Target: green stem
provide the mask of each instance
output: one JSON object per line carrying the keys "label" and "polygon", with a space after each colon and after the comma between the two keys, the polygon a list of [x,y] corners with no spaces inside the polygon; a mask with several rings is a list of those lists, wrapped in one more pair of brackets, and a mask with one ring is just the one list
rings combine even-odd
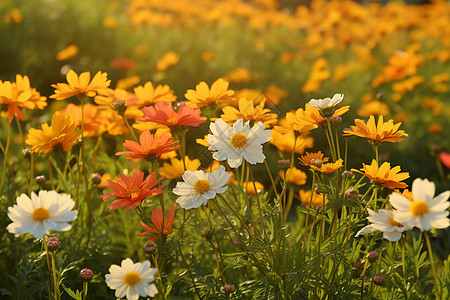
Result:
{"label": "green stem", "polygon": [[427,232],[428,231],[423,231],[425,238],[428,250],[430,262],[432,270],[436,288],[437,295],[437,299],[441,299],[441,296],[440,285],[438,277],[434,263],[431,245]]}
{"label": "green stem", "polygon": [[58,279],[56,275],[56,265],[55,260],[54,253],[51,252],[50,254],[52,263],[53,278],[54,282],[54,289],[55,299],[60,299],[60,295]]}
{"label": "green stem", "polygon": [[2,152],[4,152],[3,163],[2,175],[0,185],[0,191],[3,191],[3,187],[5,176],[7,162],[9,149],[10,147],[11,133],[12,129],[11,128],[11,124],[9,124],[8,129],[7,140],[5,150]]}
{"label": "green stem", "polygon": [[85,244],[86,248],[88,244],[90,239],[91,231],[92,220],[91,219],[91,203],[90,198],[89,183],[87,171],[86,166],[86,161],[85,156],[86,154],[84,138],[84,97],[80,97],[81,103],[81,137],[82,135],[81,139],[82,169],[82,174],[84,174],[85,190],[85,194],[87,202],[88,218],[88,231],[87,238]]}
{"label": "green stem", "polygon": [[83,296],[83,300],[85,300],[87,296],[88,288],[88,283],[89,282],[85,281],[83,283],[83,293],[82,291]]}
{"label": "green stem", "polygon": [[[46,236],[44,236],[43,241],[44,246],[46,255],[47,266],[48,270],[48,277],[49,293],[50,299],[52,298],[52,294],[51,277],[51,270],[49,257],[49,253],[48,249]],[[55,296],[56,298],[56,295]]]}

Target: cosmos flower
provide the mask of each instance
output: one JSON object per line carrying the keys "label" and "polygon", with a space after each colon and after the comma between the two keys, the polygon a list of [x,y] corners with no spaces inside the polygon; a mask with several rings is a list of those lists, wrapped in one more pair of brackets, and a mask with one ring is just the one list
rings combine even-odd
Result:
{"label": "cosmos flower", "polygon": [[426,231],[432,228],[442,229],[446,228],[450,225],[450,221],[447,216],[449,214],[447,210],[450,205],[450,201],[447,201],[450,195],[450,191],[448,190],[443,192],[435,197],[435,184],[425,179],[416,178],[412,185],[412,195],[413,201],[397,193],[392,193],[389,198],[389,201],[396,210],[394,214],[395,219],[409,226],[414,226]]}
{"label": "cosmos flower", "polygon": [[63,100],[72,97],[72,96],[84,94],[88,97],[93,97],[98,94],[96,93],[102,90],[107,89],[111,81],[107,79],[107,73],[97,72],[90,82],[90,72],[82,72],[79,77],[72,69],[66,75],[67,83],[58,83],[51,86],[55,88],[55,93],[49,97],[58,100]]}
{"label": "cosmos flower", "polygon": [[165,176],[166,178],[171,179],[181,178],[185,171],[186,166],[186,170],[193,171],[197,171],[201,164],[200,160],[196,159],[190,160],[188,156],[185,156],[184,164],[183,161],[177,158],[172,158],[170,159],[170,163],[164,163],[162,167],[159,168],[159,173],[161,176]]}
{"label": "cosmos flower", "polygon": [[185,93],[185,97],[188,101],[187,105],[188,105],[194,108],[200,108],[207,105],[212,104],[219,104],[223,102],[229,102],[233,99],[234,91],[232,90],[228,90],[229,82],[228,82],[221,78],[219,78],[212,84],[210,89],[205,82],[201,82],[197,85],[195,90],[190,89]]}
{"label": "cosmos flower", "polygon": [[158,292],[156,285],[151,283],[155,280],[154,275],[158,270],[155,268],[150,268],[150,264],[148,260],[141,263],[134,263],[129,257],[121,262],[121,266],[115,265],[111,265],[109,269],[109,274],[105,274],[105,281],[110,289],[116,290],[115,295],[117,298],[121,298],[125,297],[129,300],[138,300],[140,296],[145,297],[147,296],[154,297]]}
{"label": "cosmos flower", "polygon": [[220,118],[230,125],[234,124],[238,119],[243,119],[243,122],[250,121],[254,124],[258,122],[264,123],[267,128],[271,127],[277,123],[277,114],[271,113],[270,109],[264,108],[265,100],[261,101],[258,105],[255,105],[254,101],[243,98],[239,99],[239,104],[238,109],[231,106],[227,106],[222,108],[223,113]]}
{"label": "cosmos flower", "polygon": [[162,124],[170,128],[176,128],[184,125],[196,127],[205,122],[207,117],[201,117],[201,109],[195,109],[185,104],[182,104],[177,112],[174,109],[170,103],[162,102],[158,102],[153,106],[145,107],[141,110],[144,112],[145,117],[138,121],[148,121],[157,123]]}
{"label": "cosmos flower", "polygon": [[154,187],[165,178],[163,177],[156,181],[156,173],[152,172],[144,181],[144,173],[139,169],[129,176],[128,177],[120,173],[116,181],[109,180],[105,182],[105,185],[113,190],[113,192],[104,194],[100,196],[103,200],[112,197],[117,197],[118,199],[114,200],[109,207],[111,211],[124,206],[126,211],[140,205],[143,200],[147,197],[153,196],[162,193],[162,188],[164,184],[158,187]]}
{"label": "cosmos flower", "polygon": [[332,116],[336,109],[336,105],[340,103],[343,100],[344,96],[343,94],[335,94],[332,98],[316,99],[312,99],[307,103],[312,107],[318,109],[323,117],[328,117]]}
{"label": "cosmos flower", "polygon": [[320,163],[324,163],[328,162],[329,158],[325,157],[324,159],[324,155],[321,151],[317,151],[319,152],[313,153],[307,152],[299,158],[301,164],[305,166],[309,166],[313,163],[316,164],[316,162],[320,161]]}
{"label": "cosmos flower", "polygon": [[47,191],[41,190],[37,196],[33,191],[30,198],[25,194],[21,194],[17,199],[17,204],[8,208],[8,217],[14,222],[7,226],[8,232],[16,234],[31,233],[36,239],[50,233],[50,230],[59,231],[66,231],[70,230],[72,226],[67,223],[73,221],[77,215],[77,210],[72,210],[75,204],[70,195],[66,194],[60,194],[55,191]]}
{"label": "cosmos flower", "polygon": [[319,164],[319,166],[314,165],[314,164],[309,166],[314,170],[319,172],[323,174],[329,174],[333,173],[337,170],[343,166],[343,161],[344,160],[340,159],[335,162],[336,163],[331,163]]}
{"label": "cosmos flower", "polygon": [[215,122],[210,124],[210,129],[212,133],[208,135],[207,140],[210,145],[209,150],[218,152],[213,154],[213,158],[219,161],[227,160],[227,161],[231,168],[238,168],[242,163],[242,158],[252,164],[261,163],[264,161],[265,157],[262,150],[262,144],[268,142],[272,130],[265,130],[264,124],[260,122],[251,128],[248,120],[244,125],[242,119],[240,119],[231,126],[221,119],[219,119]]}
{"label": "cosmos flower", "polygon": [[376,160],[372,160],[371,165],[367,165],[363,163],[363,167],[361,171],[354,169],[350,170],[362,174],[370,179],[374,183],[385,187],[391,189],[402,188],[406,188],[407,184],[402,181],[410,177],[408,172],[400,173],[400,165],[393,168],[390,167],[390,163],[384,162],[379,168]]}
{"label": "cosmos flower", "polygon": [[150,131],[145,131],[141,133],[139,139],[139,143],[131,140],[127,140],[122,144],[131,151],[125,151],[117,152],[116,155],[127,154],[127,159],[137,159],[141,158],[148,159],[159,157],[163,154],[170,152],[175,151],[181,147],[180,145],[175,145],[180,141],[174,141],[172,136],[168,134],[164,134],[160,136],[155,136],[150,133]]}
{"label": "cosmos flower", "polygon": [[185,171],[184,175],[182,176],[183,182],[178,182],[176,186],[173,190],[173,193],[180,196],[176,202],[179,203],[182,208],[187,209],[196,208],[202,205],[206,205],[209,199],[211,199],[215,197],[217,193],[224,193],[228,186],[223,186],[229,181],[230,176],[222,165],[217,170],[211,173],[206,173],[202,171]]}
{"label": "cosmos flower", "polygon": [[398,123],[394,125],[393,120],[389,120],[388,122],[384,122],[382,114],[379,118],[377,126],[375,123],[375,119],[373,115],[371,115],[367,123],[359,119],[355,119],[356,126],[351,126],[351,129],[344,130],[344,136],[348,136],[355,135],[360,137],[367,138],[370,140],[369,142],[375,145],[378,145],[384,142],[399,142],[403,141],[402,136],[409,136],[402,130],[398,130],[401,124],[402,123]]}
{"label": "cosmos flower", "polygon": [[411,227],[401,223],[397,222],[394,218],[394,211],[391,210],[381,209],[377,212],[375,212],[368,208],[369,216],[367,219],[373,224],[366,226],[357,232],[356,237],[362,235],[379,231],[383,232],[383,238],[384,238],[390,241],[396,241],[400,240],[403,231],[410,230]]}
{"label": "cosmos flower", "polygon": [[174,219],[175,213],[174,208],[174,204],[172,204],[169,209],[169,220],[164,216],[163,212],[160,208],[156,208],[152,211],[151,220],[151,224],[148,225],[142,222],[139,225],[146,231],[137,235],[141,236],[146,235],[153,233],[150,239],[151,241],[155,241],[161,233],[165,236],[170,235],[173,231],[172,227]]}

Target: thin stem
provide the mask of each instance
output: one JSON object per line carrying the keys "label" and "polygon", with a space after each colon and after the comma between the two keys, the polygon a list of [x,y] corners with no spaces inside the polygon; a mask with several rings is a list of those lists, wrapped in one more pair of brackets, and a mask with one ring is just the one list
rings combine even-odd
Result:
{"label": "thin stem", "polygon": [[48,276],[49,292],[50,300],[52,297],[52,293],[51,276],[51,270],[49,256],[48,251],[49,253],[48,248],[46,238],[44,235],[43,242],[44,246],[46,255],[47,266],[48,270]]}
{"label": "thin stem", "polygon": [[160,270],[157,259],[153,255],[153,260],[155,265],[157,269],[157,271],[159,278],[159,284],[161,291],[161,295],[164,300],[165,298],[165,293],[164,286],[162,281],[162,277],[160,271]]}
{"label": "thin stem", "polygon": [[441,299],[441,297],[440,286],[438,277],[434,263],[431,245],[427,232],[428,231],[423,231],[425,238],[428,250],[430,261],[431,266],[434,278],[435,284],[437,291],[437,299]]}
{"label": "thin stem", "polygon": [[336,157],[336,150],[335,146],[332,132],[331,127],[331,123],[329,118],[327,118],[327,129],[326,134],[330,148],[332,155],[333,162],[335,162],[337,160]]}
{"label": "thin stem", "polygon": [[2,175],[0,183],[0,191],[3,191],[3,186],[5,177],[6,167],[8,156],[9,149],[10,147],[11,133],[12,129],[11,128],[11,124],[9,124],[8,129],[7,140],[5,150],[2,152],[4,152],[3,163]]}
{"label": "thin stem", "polygon": [[86,161],[85,157],[86,153],[84,139],[84,97],[82,97],[81,99],[80,97],[81,103],[81,115],[82,113],[81,120],[81,136],[82,134],[81,140],[82,168],[82,174],[84,174],[85,188],[85,194],[87,202],[88,218],[88,231],[87,238],[85,244],[85,246],[87,246],[89,242],[91,233],[91,227],[92,223],[91,216],[91,205],[90,198],[89,183],[87,171],[86,166]]}
{"label": "thin stem", "polygon": [[278,194],[275,182],[274,181],[274,180],[269,167],[266,160],[264,160],[264,162],[267,172],[269,175],[272,186],[275,194],[276,198],[278,198]]}
{"label": "thin stem", "polygon": [[51,252],[50,254],[52,262],[53,279],[54,283],[54,289],[55,299],[60,299],[60,295],[58,279],[56,275],[56,265],[55,260],[54,253]]}
{"label": "thin stem", "polygon": [[178,249],[181,257],[186,266],[187,269],[190,276],[196,293],[198,297],[198,299],[201,299],[199,292],[195,283],[195,278],[194,278],[190,268],[182,253],[182,251],[180,245],[178,245]]}
{"label": "thin stem", "polygon": [[314,194],[315,182],[315,178],[316,178],[314,170],[312,170],[313,174],[312,184],[311,191],[311,195],[308,207],[307,208],[307,214],[305,219],[304,232],[304,247],[306,247],[307,232],[309,215],[310,215],[310,209],[312,201]]}
{"label": "thin stem", "polygon": [[337,128],[335,128],[335,135],[336,143],[337,155],[337,159],[340,159],[341,158],[340,151],[339,143],[338,134]]}
{"label": "thin stem", "polygon": [[139,142],[139,140],[136,135],[134,130],[129,123],[126,117],[124,112],[120,113],[120,114],[126,125],[131,134],[136,142]]}
{"label": "thin stem", "polygon": [[85,281],[83,283],[83,293],[82,291],[83,296],[83,300],[85,300],[87,296],[88,288],[88,283],[89,282]]}

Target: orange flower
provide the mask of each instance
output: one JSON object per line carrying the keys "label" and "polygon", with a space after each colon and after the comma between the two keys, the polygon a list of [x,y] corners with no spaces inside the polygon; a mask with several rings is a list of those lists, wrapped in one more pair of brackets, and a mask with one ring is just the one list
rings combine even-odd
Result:
{"label": "orange flower", "polygon": [[[327,119],[321,115],[320,110],[308,104],[305,104],[305,109],[303,114],[299,114],[299,117],[307,124],[316,125],[319,127],[323,124],[327,122]],[[337,109],[333,112],[332,117],[336,117],[342,115],[348,111],[350,106],[344,106],[338,109]]]}
{"label": "orange flower", "polygon": [[128,104],[140,106],[140,107],[144,106],[148,106],[162,101],[165,102],[173,102],[177,99],[173,92],[168,85],[159,85],[154,87],[152,82],[148,81],[150,82],[146,82],[144,86],[139,86],[134,89],[137,98],[136,103],[132,102],[128,103]]}
{"label": "orange flower", "polygon": [[330,174],[335,172],[335,171],[343,166],[343,161],[341,158],[334,163],[329,163],[323,164],[319,167],[318,167],[315,165],[310,165],[311,168],[323,174]]}
{"label": "orange flower", "polygon": [[79,51],[79,50],[78,46],[72,44],[67,47],[63,49],[57,53],[56,58],[59,62],[60,61],[66,60],[77,55]]}
{"label": "orange flower", "polygon": [[410,177],[408,172],[399,173],[400,169],[400,166],[397,166],[391,169],[390,163],[384,162],[379,168],[376,160],[372,160],[371,165],[365,165],[363,162],[363,167],[361,171],[354,169],[351,170],[361,174],[369,178],[372,182],[380,185],[390,189],[402,188],[406,188],[407,184],[399,181],[405,180]]}
{"label": "orange flower", "polygon": [[242,68],[238,68],[236,69],[231,71],[224,76],[224,79],[232,83],[246,83],[251,81],[252,80],[252,76],[250,71],[248,69]]}
{"label": "orange flower", "polygon": [[105,89],[109,86],[111,81],[107,79],[107,73],[97,72],[90,82],[90,72],[84,72],[79,76],[71,69],[66,75],[66,77],[68,84],[64,83],[58,83],[51,86],[55,88],[55,94],[51,95],[50,98],[54,98],[56,100],[63,100],[71,97],[77,95],[83,94],[89,97],[94,97],[97,93],[97,92]]}
{"label": "orange flower", "polygon": [[196,109],[186,105],[187,104],[182,104],[176,113],[174,109],[170,103],[158,102],[155,106],[145,107],[142,110],[145,115],[143,119],[139,119],[139,121],[148,121],[157,123],[162,124],[170,128],[177,128],[186,125],[196,127],[205,122],[207,117],[200,117],[201,111],[200,109]]}
{"label": "orange flower", "polygon": [[173,231],[172,227],[174,219],[175,213],[174,208],[174,204],[172,204],[169,209],[169,220],[165,217],[162,210],[156,207],[152,212],[151,219],[151,224],[148,225],[142,222],[138,225],[140,226],[146,231],[137,235],[141,236],[145,235],[153,233],[150,239],[151,241],[155,242],[159,235],[167,236],[171,234]]}
{"label": "orange flower", "polygon": [[194,108],[200,108],[207,105],[214,103],[219,104],[223,102],[229,102],[233,100],[234,90],[228,90],[229,82],[228,82],[221,78],[219,78],[212,84],[210,89],[205,82],[201,82],[196,86],[196,90],[189,89],[185,94],[185,98],[190,101],[186,104]]}
{"label": "orange flower", "polygon": [[162,188],[164,185],[154,188],[165,177],[163,177],[156,181],[156,173],[152,172],[144,181],[144,174],[141,170],[137,170],[132,174],[128,176],[129,177],[119,173],[117,182],[109,180],[104,184],[113,190],[113,192],[104,194],[100,196],[103,200],[112,197],[118,197],[119,199],[113,201],[109,207],[111,211],[124,206],[126,211],[138,206],[147,197],[157,195],[162,193]]}
{"label": "orange flower", "polygon": [[185,163],[186,169],[186,170],[193,171],[197,171],[201,164],[199,160],[198,159],[190,160],[189,157],[185,156],[184,164],[183,165],[183,161],[177,158],[171,158],[170,160],[170,164],[168,163],[164,163],[162,167],[159,168],[159,172],[161,176],[165,176],[166,178],[171,179],[181,178],[185,171],[184,166]]}
{"label": "orange flower", "polygon": [[[254,195],[256,195],[256,192],[261,192],[264,188],[264,186],[259,182],[255,181],[253,185],[253,181],[248,181],[250,182],[243,182],[243,186],[246,192],[246,193]],[[256,186],[256,190],[255,192],[255,188]]]}
{"label": "orange flower", "polygon": [[111,59],[109,63],[111,68],[113,69],[127,71],[131,71],[135,69],[136,69],[136,63],[133,59],[122,57],[117,58]]}
{"label": "orange flower", "polygon": [[[305,173],[298,169],[294,167],[286,170],[286,177],[288,180],[288,182],[293,183],[297,185],[304,185],[306,182],[307,177],[306,173]],[[279,175],[284,182],[285,179],[285,174],[283,170],[279,170]]]}
{"label": "orange flower", "polygon": [[366,125],[361,119],[355,119],[356,126],[351,126],[351,129],[344,130],[344,136],[348,136],[353,135],[370,139],[369,142],[375,145],[378,145],[384,142],[398,142],[403,141],[402,136],[409,136],[402,130],[398,130],[401,124],[402,123],[393,124],[393,120],[389,120],[388,122],[383,122],[383,117],[384,116],[380,115],[377,126],[375,123],[375,119],[373,115],[371,115],[369,120]]}
{"label": "orange flower", "polygon": [[302,189],[299,192],[299,198],[302,203],[306,203],[307,208],[310,204],[315,208],[319,206],[323,206],[323,205],[325,201],[325,206],[328,202],[328,198],[325,194],[325,200],[323,194],[314,192],[312,199],[311,198],[311,190],[306,191]]}
{"label": "orange flower", "polygon": [[324,155],[320,150],[319,152],[313,153],[308,152],[300,157],[299,159],[302,165],[306,166],[310,166],[311,165],[313,160],[318,160],[322,163],[324,163],[328,162],[329,159],[326,157],[324,159]]}
{"label": "orange flower", "polygon": [[295,135],[293,131],[287,132],[280,131],[277,126],[276,128],[272,129],[271,138],[270,143],[276,147],[281,151],[285,152],[292,153],[294,146],[295,142],[295,153],[300,154],[304,152],[306,148],[312,148],[314,143],[314,138],[308,136],[308,133],[301,134],[295,138]]}
{"label": "orange flower", "polygon": [[70,116],[63,116],[55,114],[52,118],[50,127],[47,123],[42,125],[42,130],[38,130],[33,128],[30,129],[29,134],[25,142],[32,146],[32,153],[45,153],[47,154],[53,151],[56,146],[60,145],[64,151],[71,151],[72,147],[77,141],[80,136],[76,131],[77,125],[72,120]]}
{"label": "orange flower", "polygon": [[357,111],[358,116],[367,117],[371,115],[381,115],[385,116],[389,114],[390,112],[389,106],[385,103],[377,100],[374,100],[363,104]]}
{"label": "orange flower", "polygon": [[172,51],[171,51],[167,53],[157,61],[156,65],[156,69],[159,71],[164,71],[175,65],[179,62],[179,55]]}
{"label": "orange flower", "polygon": [[162,154],[177,150],[182,146],[176,144],[180,141],[174,141],[172,137],[168,134],[164,134],[160,136],[154,136],[148,131],[143,131],[139,137],[140,143],[134,142],[136,141],[127,140],[122,144],[131,151],[125,151],[117,152],[116,155],[127,154],[127,159],[135,159],[144,158],[149,160],[162,155]]}
{"label": "orange flower", "polygon": [[239,119],[243,119],[244,122],[251,120],[253,125],[259,122],[264,123],[266,128],[270,127],[277,123],[277,114],[273,113],[270,113],[271,109],[264,109],[265,100],[261,101],[260,104],[255,106],[253,101],[242,97],[239,101],[239,109],[229,106],[227,106],[222,109],[223,111],[221,118],[231,126]]}

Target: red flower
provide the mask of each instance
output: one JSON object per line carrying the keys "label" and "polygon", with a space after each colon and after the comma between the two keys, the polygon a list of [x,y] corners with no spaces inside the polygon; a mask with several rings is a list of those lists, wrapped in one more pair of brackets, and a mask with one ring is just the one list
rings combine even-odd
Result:
{"label": "red flower", "polygon": [[152,233],[154,234],[150,238],[154,243],[158,237],[161,233],[165,236],[170,235],[173,231],[172,227],[174,219],[175,212],[174,211],[174,204],[171,204],[169,211],[169,220],[163,215],[163,211],[159,208],[155,208],[152,212],[151,220],[152,224],[148,225],[141,222],[139,225],[146,231],[137,235],[141,236],[146,235]]}
{"label": "red flower", "polygon": [[185,104],[182,104],[176,113],[171,104],[166,102],[157,102],[155,106],[145,107],[142,110],[146,116],[138,121],[146,121],[155,122],[167,126],[171,128],[178,127],[185,125],[197,127],[202,123],[206,121],[206,117],[200,117],[201,111],[200,109],[195,109]]}
{"label": "red flower", "polygon": [[136,68],[136,64],[134,60],[127,58],[119,57],[121,58],[115,58],[110,61],[110,67],[117,70],[130,71],[135,69]]}
{"label": "red flower", "polygon": [[143,131],[139,138],[140,144],[134,141],[128,140],[124,140],[126,141],[122,144],[131,151],[125,151],[117,152],[115,155],[128,154],[127,159],[137,159],[142,158],[149,159],[153,155],[157,157],[161,156],[162,154],[174,151],[180,148],[180,145],[175,145],[180,141],[174,141],[172,137],[168,134],[164,134],[160,136],[155,136],[150,133],[150,131]]}
{"label": "red flower", "polygon": [[162,188],[164,184],[155,188],[155,185],[165,178],[165,176],[154,182],[157,173],[153,172],[144,180],[144,174],[141,170],[137,170],[132,174],[128,176],[121,174],[118,175],[117,183],[111,180],[106,181],[105,185],[113,190],[113,192],[104,194],[100,196],[103,200],[112,197],[116,197],[120,198],[111,203],[109,211],[111,211],[124,206],[126,211],[140,205],[143,200],[147,197],[162,193]]}
{"label": "red flower", "polygon": [[450,153],[443,151],[438,154],[438,157],[442,164],[443,164],[448,168],[450,168]]}

